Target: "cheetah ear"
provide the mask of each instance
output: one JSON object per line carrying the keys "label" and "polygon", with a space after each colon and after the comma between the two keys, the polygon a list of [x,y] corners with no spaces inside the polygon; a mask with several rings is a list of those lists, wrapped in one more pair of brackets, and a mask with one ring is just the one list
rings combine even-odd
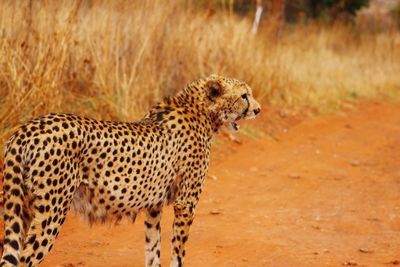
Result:
{"label": "cheetah ear", "polygon": [[212,81],[212,80],[207,82],[205,87],[206,91],[207,98],[211,100],[213,100],[218,97],[222,95],[223,91],[222,85],[218,82],[216,81]]}

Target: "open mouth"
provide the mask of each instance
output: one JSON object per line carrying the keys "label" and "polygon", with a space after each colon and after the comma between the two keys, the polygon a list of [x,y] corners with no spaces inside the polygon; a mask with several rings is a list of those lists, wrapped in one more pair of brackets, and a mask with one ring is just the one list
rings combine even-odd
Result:
{"label": "open mouth", "polygon": [[236,131],[239,130],[240,126],[235,122],[231,123],[231,125],[232,129]]}
{"label": "open mouth", "polygon": [[235,131],[239,130],[240,127],[237,123],[238,120],[242,119],[242,116],[240,116],[236,118],[235,121],[231,122],[228,123],[229,127],[232,131]]}
{"label": "open mouth", "polygon": [[238,120],[242,119],[246,120],[250,120],[255,118],[255,116],[239,116],[234,122],[230,122],[229,121],[228,126],[232,131],[236,131],[239,130],[240,126],[237,123]]}
{"label": "open mouth", "polygon": [[225,124],[227,125],[227,127],[232,131],[238,131],[240,127],[236,122],[229,122]]}
{"label": "open mouth", "polygon": [[237,123],[237,121],[242,119],[246,120],[249,119],[253,119],[253,117],[249,117],[246,113],[244,113],[240,115],[235,118],[234,121],[230,122],[227,123],[228,127],[229,129],[230,127],[230,130],[234,131],[238,131],[240,127]]}

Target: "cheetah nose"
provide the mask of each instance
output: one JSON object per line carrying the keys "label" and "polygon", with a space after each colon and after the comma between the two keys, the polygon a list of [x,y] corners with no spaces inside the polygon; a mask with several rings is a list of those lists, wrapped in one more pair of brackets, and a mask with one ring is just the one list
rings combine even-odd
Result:
{"label": "cheetah nose", "polygon": [[256,108],[255,110],[254,108],[254,113],[256,116],[259,112],[260,114],[261,109],[260,108]]}

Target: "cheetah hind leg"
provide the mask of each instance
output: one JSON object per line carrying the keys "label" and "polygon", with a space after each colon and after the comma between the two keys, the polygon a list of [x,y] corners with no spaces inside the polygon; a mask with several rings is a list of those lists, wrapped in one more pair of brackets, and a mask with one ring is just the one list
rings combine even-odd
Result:
{"label": "cheetah hind leg", "polygon": [[145,267],[156,267],[161,266],[160,262],[161,240],[161,236],[160,234],[161,230],[160,223],[162,210],[157,208],[158,209],[148,209],[146,212],[146,218],[144,223],[145,225]]}
{"label": "cheetah hind leg", "polygon": [[[51,250],[53,242],[58,235],[60,227],[64,222],[66,214],[70,208],[73,195],[76,190],[76,183],[72,182],[70,186],[63,189],[65,193],[58,195],[54,194],[50,194],[50,199],[47,200],[41,196],[46,194],[42,192],[34,200],[33,207],[33,218],[26,236],[20,260],[21,262],[19,266],[26,266],[30,267],[37,266],[43,259],[46,254]],[[52,188],[55,192],[63,185],[59,185],[59,187],[55,187],[44,189],[49,192]],[[77,174],[73,174],[74,181],[76,181]]]}

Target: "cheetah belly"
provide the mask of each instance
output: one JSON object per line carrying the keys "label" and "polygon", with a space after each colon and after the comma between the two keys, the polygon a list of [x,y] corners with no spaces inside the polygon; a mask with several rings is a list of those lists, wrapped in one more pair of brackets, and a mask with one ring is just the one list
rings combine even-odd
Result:
{"label": "cheetah belly", "polygon": [[82,182],[74,196],[73,201],[73,205],[76,211],[80,213],[87,218],[90,223],[97,222],[103,222],[109,220],[118,220],[124,217],[129,217],[134,220],[137,214],[140,210],[152,207],[161,206],[167,204],[170,200],[177,176],[172,167],[163,170],[163,174],[159,172],[163,179],[155,179],[155,176],[145,175],[144,177],[135,175],[130,176],[125,173],[118,175],[114,175],[106,178],[92,179],[90,176],[88,180]]}
{"label": "cheetah belly", "polygon": [[137,213],[142,209],[164,205],[171,199],[171,191],[175,190],[175,184],[177,176],[174,166],[176,166],[172,156],[165,157],[166,154],[164,150],[156,150],[149,148],[152,153],[140,151],[140,153],[136,152],[136,157],[132,157],[132,152],[126,153],[115,153],[113,157],[108,156],[112,153],[107,153],[107,157],[102,158],[101,155],[105,152],[99,151],[97,159],[89,164],[87,162],[82,164],[80,177],[82,177],[80,185],[74,196],[73,205],[77,211],[86,217],[90,223],[98,221],[103,222],[107,220],[118,220],[123,217],[130,217],[134,220]]}

